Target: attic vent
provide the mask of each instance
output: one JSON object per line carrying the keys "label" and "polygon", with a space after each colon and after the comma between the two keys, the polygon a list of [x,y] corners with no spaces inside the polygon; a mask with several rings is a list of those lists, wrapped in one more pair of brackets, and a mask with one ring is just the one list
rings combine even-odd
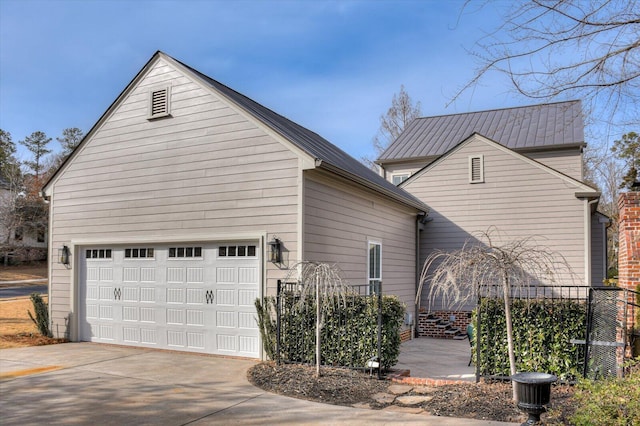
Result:
{"label": "attic vent", "polygon": [[484,176],[483,157],[481,154],[476,156],[469,156],[469,183],[484,183]]}
{"label": "attic vent", "polygon": [[157,89],[150,91],[150,105],[149,112],[150,110],[149,118],[155,118],[168,116],[170,113],[169,107],[170,91],[168,87],[164,87],[166,88]]}

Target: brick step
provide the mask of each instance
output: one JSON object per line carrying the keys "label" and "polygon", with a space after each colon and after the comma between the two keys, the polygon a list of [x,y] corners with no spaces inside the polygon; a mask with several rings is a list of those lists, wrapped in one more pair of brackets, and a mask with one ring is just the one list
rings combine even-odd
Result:
{"label": "brick step", "polygon": [[456,335],[460,333],[460,329],[458,328],[450,328],[444,331],[444,333],[448,335]]}

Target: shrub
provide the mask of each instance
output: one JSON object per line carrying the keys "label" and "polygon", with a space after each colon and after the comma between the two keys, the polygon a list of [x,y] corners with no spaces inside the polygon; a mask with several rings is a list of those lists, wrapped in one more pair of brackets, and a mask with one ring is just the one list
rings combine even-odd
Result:
{"label": "shrub", "polygon": [[[377,355],[377,323],[378,301],[377,297],[366,297],[351,295],[343,302],[335,301],[324,306],[325,313],[321,336],[321,360],[323,365],[363,367],[370,358]],[[281,301],[285,313],[281,317],[281,330],[280,353],[281,359],[287,362],[308,363],[315,363],[315,331],[316,317],[315,300],[309,297],[301,307],[294,295],[283,293]],[[386,368],[396,365],[400,351],[400,330],[405,310],[404,305],[394,296],[382,296],[381,367]],[[276,357],[276,338],[275,297],[267,297],[255,301],[265,351],[272,360]]]}
{"label": "shrub", "polygon": [[633,361],[635,366],[627,377],[596,381],[590,380],[580,380],[574,397],[578,404],[575,414],[571,417],[571,421],[577,426],[590,425],[640,425],[640,367],[640,356]]}
{"label": "shrub", "polygon": [[53,337],[49,327],[49,323],[48,304],[44,302],[41,296],[37,293],[32,293],[30,296],[34,309],[35,314],[35,318],[29,310],[28,315],[37,327],[40,333],[44,336],[49,337]]}
{"label": "shrub", "polygon": [[[570,339],[583,339],[586,328],[586,308],[584,303],[570,300],[559,300],[537,299],[533,300],[517,299],[512,301],[513,330],[517,371],[539,371],[554,374],[563,380],[574,380],[580,375],[579,366],[582,359],[580,346],[571,344]],[[478,332],[481,354],[481,375],[510,376],[506,334],[506,325],[503,300],[483,298],[480,303],[482,325]],[[472,320],[477,325],[477,309]]]}

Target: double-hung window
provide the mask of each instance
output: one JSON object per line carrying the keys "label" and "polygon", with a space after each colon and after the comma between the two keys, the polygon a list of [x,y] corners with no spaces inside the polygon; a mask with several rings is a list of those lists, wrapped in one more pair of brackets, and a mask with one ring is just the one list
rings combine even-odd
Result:
{"label": "double-hung window", "polygon": [[371,295],[377,290],[380,283],[382,279],[381,268],[382,255],[381,248],[381,243],[373,241],[368,241],[368,277],[369,291]]}

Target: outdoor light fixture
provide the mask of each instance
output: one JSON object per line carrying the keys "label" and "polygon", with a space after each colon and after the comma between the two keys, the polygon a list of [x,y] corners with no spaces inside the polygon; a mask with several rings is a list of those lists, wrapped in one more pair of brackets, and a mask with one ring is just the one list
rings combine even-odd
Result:
{"label": "outdoor light fixture", "polygon": [[270,241],[268,243],[270,249],[269,254],[269,261],[275,264],[278,264],[282,262],[282,251],[281,242],[279,238],[273,237],[274,238]]}
{"label": "outdoor light fixture", "polygon": [[58,263],[65,265],[69,265],[70,263],[70,251],[68,246],[64,245],[63,244],[63,248],[58,249],[58,255],[59,261]]}

